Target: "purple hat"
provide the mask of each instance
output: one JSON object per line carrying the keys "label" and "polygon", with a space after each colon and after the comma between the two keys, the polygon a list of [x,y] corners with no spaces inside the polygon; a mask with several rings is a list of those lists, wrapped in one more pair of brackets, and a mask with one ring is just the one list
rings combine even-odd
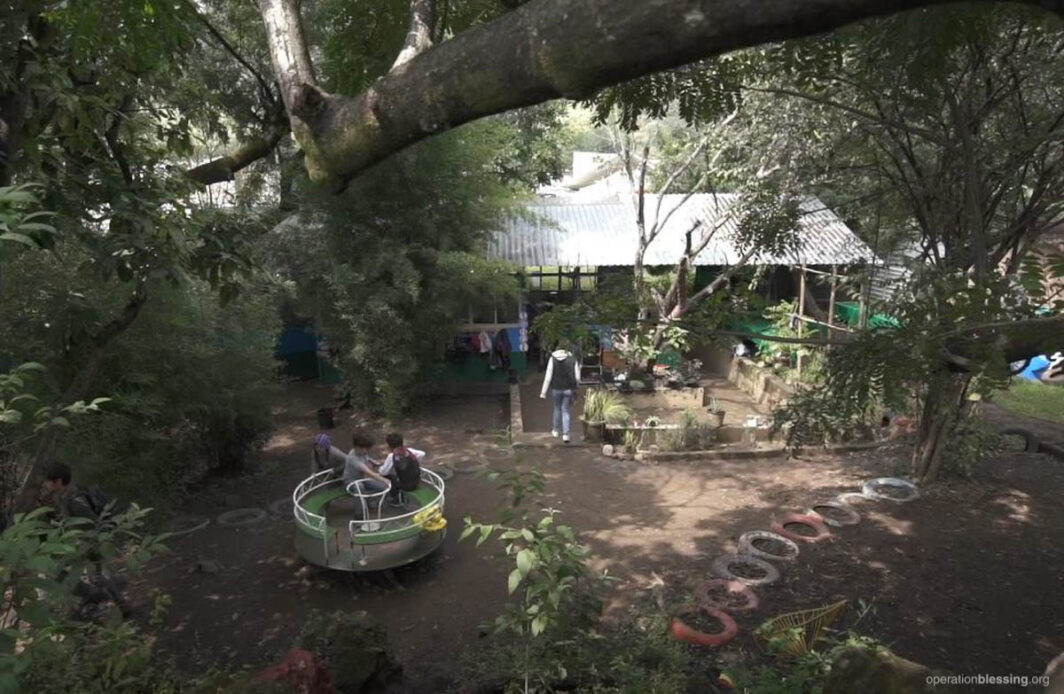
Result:
{"label": "purple hat", "polygon": [[331,446],[331,437],[327,434],[323,433],[316,436],[314,443],[321,446],[326,449],[329,449]]}

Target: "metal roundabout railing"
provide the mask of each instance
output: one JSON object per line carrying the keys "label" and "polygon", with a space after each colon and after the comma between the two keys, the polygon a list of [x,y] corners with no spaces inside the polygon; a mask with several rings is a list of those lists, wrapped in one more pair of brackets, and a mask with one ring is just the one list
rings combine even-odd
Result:
{"label": "metal roundabout railing", "polygon": [[[360,479],[347,485],[330,470],[320,472],[302,481],[292,492],[293,514],[297,528],[296,543],[297,551],[312,564],[352,571],[376,570],[406,563],[432,552],[442,543],[445,532],[445,482],[436,472],[422,466],[420,487],[412,492],[400,492],[401,503],[399,509],[386,508],[385,498],[390,490],[382,490],[370,480]],[[330,526],[328,506],[334,501],[345,498],[354,500],[362,515],[341,525],[335,516]]]}

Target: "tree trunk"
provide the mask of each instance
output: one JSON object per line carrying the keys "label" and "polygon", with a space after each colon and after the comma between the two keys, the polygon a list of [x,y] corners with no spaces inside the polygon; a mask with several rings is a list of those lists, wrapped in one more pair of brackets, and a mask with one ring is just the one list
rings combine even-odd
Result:
{"label": "tree trunk", "polygon": [[970,408],[967,396],[972,377],[968,374],[950,374],[945,375],[944,381],[940,384],[931,384],[921,413],[916,442],[913,452],[911,470],[913,480],[920,484],[932,483],[937,479],[941,471],[943,453],[959,424],[966,416]]}
{"label": "tree trunk", "polygon": [[645,294],[645,269],[644,264],[645,248],[640,241],[640,246],[637,251],[633,266],[633,287],[634,293],[638,306],[638,312],[637,319],[642,320],[649,318],[650,312]]}

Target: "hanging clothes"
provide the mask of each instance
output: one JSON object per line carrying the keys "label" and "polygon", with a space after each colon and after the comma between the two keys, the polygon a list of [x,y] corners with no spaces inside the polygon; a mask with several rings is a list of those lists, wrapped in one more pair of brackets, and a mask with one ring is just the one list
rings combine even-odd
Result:
{"label": "hanging clothes", "polygon": [[491,353],[493,344],[491,337],[485,332],[481,332],[478,337],[480,351],[482,354]]}
{"label": "hanging clothes", "polygon": [[498,332],[495,337],[493,343],[493,347],[489,357],[489,366],[493,369],[510,368],[510,358],[511,346],[507,330],[503,329]]}

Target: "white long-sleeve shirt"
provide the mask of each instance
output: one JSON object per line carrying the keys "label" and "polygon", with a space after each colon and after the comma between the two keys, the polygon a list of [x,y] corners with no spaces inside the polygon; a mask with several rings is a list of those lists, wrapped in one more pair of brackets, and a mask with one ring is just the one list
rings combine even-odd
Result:
{"label": "white long-sleeve shirt", "polygon": [[[380,468],[379,474],[386,477],[392,474],[394,469],[394,464],[393,453],[389,453]],[[412,454],[413,454],[420,464],[426,455],[426,452],[407,446],[407,450]]]}
{"label": "white long-sleeve shirt", "polygon": [[561,359],[566,358],[573,359],[576,384],[580,384],[580,365],[573,355],[565,350],[557,350],[551,354],[541,391],[541,397],[545,397],[550,389],[550,385],[553,375],[554,366],[556,359]]}

